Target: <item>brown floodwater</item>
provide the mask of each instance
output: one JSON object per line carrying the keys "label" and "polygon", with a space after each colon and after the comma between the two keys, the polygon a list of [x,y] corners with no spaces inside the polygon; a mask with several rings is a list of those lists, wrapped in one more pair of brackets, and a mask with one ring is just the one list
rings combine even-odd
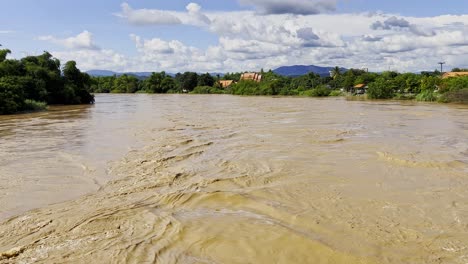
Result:
{"label": "brown floodwater", "polygon": [[342,98],[321,99],[192,95],[96,95],[96,105],[52,107],[46,112],[0,117],[0,263],[468,263],[468,106],[386,101],[348,101]]}

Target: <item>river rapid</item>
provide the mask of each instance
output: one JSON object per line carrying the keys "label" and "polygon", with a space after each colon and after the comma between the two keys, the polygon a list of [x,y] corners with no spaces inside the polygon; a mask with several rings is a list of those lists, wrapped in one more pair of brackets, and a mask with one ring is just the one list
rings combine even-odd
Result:
{"label": "river rapid", "polygon": [[96,105],[52,107],[46,112],[0,117],[0,263],[468,263],[468,106],[386,101],[348,101],[342,98],[315,99],[305,98],[242,97],[223,95],[96,95]]}

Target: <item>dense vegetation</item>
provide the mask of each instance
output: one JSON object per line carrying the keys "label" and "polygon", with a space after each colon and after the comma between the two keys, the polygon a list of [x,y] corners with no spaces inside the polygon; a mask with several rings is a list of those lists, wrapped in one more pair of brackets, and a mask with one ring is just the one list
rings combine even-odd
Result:
{"label": "dense vegetation", "polygon": [[[339,67],[335,67],[329,76],[324,77],[313,73],[296,77],[286,77],[278,75],[271,71],[266,72],[262,71],[262,82],[246,81],[239,81],[242,73],[228,73],[222,77],[218,76],[213,76],[207,73],[201,75],[193,72],[179,73],[172,77],[163,72],[152,74],[149,78],[141,79],[135,76],[127,75],[104,77],[93,77],[91,87],[94,92],[129,93],[139,92],[154,93],[176,93],[217,94],[252,95],[312,96],[316,97],[331,96],[337,96],[346,94],[355,95],[360,93],[354,87],[358,84],[367,84],[366,96],[370,99],[413,99],[421,101],[466,102],[468,98],[468,77],[462,77],[442,79],[440,72],[424,72],[420,74],[410,73],[399,73],[390,71],[381,73],[372,73],[361,70],[352,69],[341,73]],[[225,89],[220,86],[218,80],[233,80],[237,82]],[[463,71],[463,69],[454,69],[454,71]]]}
{"label": "dense vegetation", "polygon": [[0,114],[9,114],[21,111],[41,110],[46,108],[48,104],[88,104],[94,102],[94,98],[90,93],[91,77],[87,74],[82,72],[76,67],[76,63],[73,61],[66,62],[62,70],[59,59],[53,58],[50,53],[46,52],[38,56],[28,56],[20,60],[12,59],[6,59],[11,50],[4,49],[0,51]]}

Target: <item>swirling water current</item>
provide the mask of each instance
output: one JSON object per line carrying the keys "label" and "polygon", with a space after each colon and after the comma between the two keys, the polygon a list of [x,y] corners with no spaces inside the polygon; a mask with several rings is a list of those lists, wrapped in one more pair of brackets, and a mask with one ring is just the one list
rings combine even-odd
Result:
{"label": "swirling water current", "polygon": [[350,101],[340,98],[323,99],[225,96],[221,95],[97,95],[94,106],[56,106],[45,112],[0,117],[0,263],[468,263],[468,106],[388,101]]}

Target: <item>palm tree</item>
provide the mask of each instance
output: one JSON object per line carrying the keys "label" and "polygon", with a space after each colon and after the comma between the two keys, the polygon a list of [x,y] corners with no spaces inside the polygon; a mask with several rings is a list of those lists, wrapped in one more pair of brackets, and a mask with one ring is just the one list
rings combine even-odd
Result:
{"label": "palm tree", "polygon": [[340,68],[337,66],[333,68],[330,73],[331,73],[331,77],[335,80],[341,75]]}

